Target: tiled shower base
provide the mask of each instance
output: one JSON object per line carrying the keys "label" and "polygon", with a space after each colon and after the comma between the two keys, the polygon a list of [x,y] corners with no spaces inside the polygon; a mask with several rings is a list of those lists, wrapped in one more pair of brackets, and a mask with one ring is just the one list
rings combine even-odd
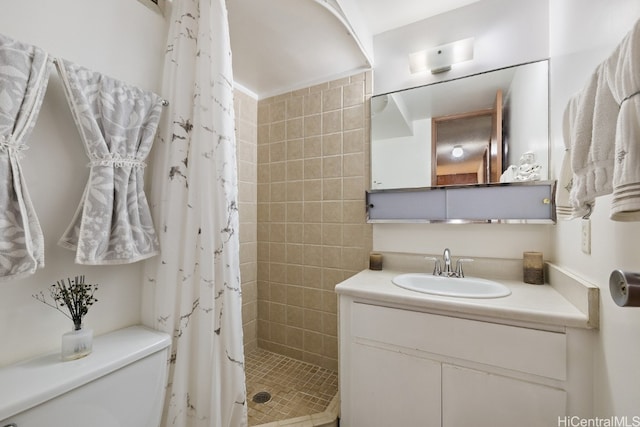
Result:
{"label": "tiled shower base", "polygon": [[[261,349],[257,349],[245,355],[249,426],[260,426],[267,427],[286,426],[291,427],[336,426],[338,407],[338,378],[336,372]],[[270,393],[270,399],[264,403],[256,403],[253,397],[259,394],[255,400],[264,400],[268,398],[262,392]]]}

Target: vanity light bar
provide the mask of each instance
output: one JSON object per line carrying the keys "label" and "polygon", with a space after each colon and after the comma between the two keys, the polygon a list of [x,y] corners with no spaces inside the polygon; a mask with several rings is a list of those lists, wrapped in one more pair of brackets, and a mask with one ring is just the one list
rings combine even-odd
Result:
{"label": "vanity light bar", "polygon": [[412,53],[409,56],[409,67],[412,74],[420,73],[429,70],[434,74],[449,71],[452,65],[473,59],[474,51],[474,37],[460,40],[450,43],[438,46],[425,50]]}

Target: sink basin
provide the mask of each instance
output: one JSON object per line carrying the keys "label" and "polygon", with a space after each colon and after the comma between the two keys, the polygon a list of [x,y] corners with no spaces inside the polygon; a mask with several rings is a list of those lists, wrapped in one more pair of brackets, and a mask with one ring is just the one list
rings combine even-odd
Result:
{"label": "sink basin", "polygon": [[506,286],[500,283],[489,280],[471,277],[459,278],[453,277],[435,276],[431,274],[421,273],[409,273],[399,275],[393,278],[392,282],[397,286],[417,292],[453,297],[476,298],[496,298],[508,296],[512,293]]}

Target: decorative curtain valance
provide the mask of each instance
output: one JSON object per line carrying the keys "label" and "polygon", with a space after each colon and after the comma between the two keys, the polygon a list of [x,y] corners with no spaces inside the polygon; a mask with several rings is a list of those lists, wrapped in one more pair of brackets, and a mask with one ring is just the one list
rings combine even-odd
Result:
{"label": "decorative curtain valance", "polygon": [[160,250],[144,189],[144,162],[151,149],[160,118],[163,100],[156,94],[129,85],[61,59],[56,59],[56,65],[63,82],[67,99],[90,161],[90,175],[79,206],[70,225],[60,240],[59,245],[76,251],[75,263],[91,265],[132,263],[156,255]]}
{"label": "decorative curtain valance", "polygon": [[0,280],[17,279],[34,273],[36,269],[44,266],[44,241],[42,231],[29,196],[20,163],[21,153],[27,149],[26,140],[36,121],[48,81],[50,60],[48,54],[39,48],[15,41],[0,34]]}

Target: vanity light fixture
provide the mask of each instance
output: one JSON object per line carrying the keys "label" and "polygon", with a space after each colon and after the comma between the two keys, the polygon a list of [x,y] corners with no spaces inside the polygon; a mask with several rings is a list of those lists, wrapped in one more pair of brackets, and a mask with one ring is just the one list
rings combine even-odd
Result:
{"label": "vanity light fixture", "polygon": [[474,45],[474,38],[467,38],[450,43],[438,46],[425,50],[412,53],[409,56],[409,60],[410,70],[412,74],[423,72],[429,69],[432,74],[445,72],[450,70],[452,65],[473,59]]}
{"label": "vanity light fixture", "polygon": [[451,153],[452,157],[457,158],[463,157],[464,151],[461,145],[455,145],[452,150]]}

